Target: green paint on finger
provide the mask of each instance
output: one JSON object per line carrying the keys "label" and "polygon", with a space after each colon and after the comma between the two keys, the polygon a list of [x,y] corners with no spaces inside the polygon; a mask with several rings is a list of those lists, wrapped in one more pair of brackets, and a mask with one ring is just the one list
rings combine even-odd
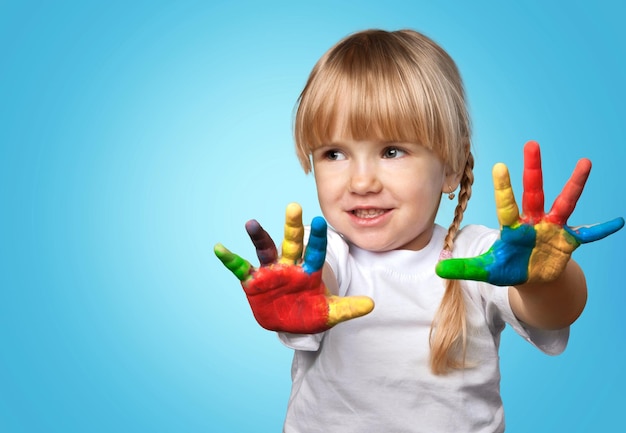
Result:
{"label": "green paint on finger", "polygon": [[214,248],[214,252],[227,269],[228,269],[242,282],[248,280],[251,274],[252,266],[248,261],[233,253],[221,244],[217,244]]}
{"label": "green paint on finger", "polygon": [[447,259],[439,262],[436,267],[436,274],[442,278],[449,279],[457,279],[481,281],[487,281],[489,277],[489,272],[484,267],[472,266],[468,266],[468,259]]}

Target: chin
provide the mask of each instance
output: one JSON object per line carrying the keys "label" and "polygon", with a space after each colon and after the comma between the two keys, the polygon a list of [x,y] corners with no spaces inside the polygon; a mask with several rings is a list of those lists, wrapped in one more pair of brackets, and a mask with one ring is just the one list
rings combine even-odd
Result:
{"label": "chin", "polygon": [[399,248],[396,246],[392,243],[386,242],[379,240],[366,239],[362,239],[357,237],[353,239],[347,236],[347,238],[350,242],[361,249],[373,252],[384,252],[393,250]]}

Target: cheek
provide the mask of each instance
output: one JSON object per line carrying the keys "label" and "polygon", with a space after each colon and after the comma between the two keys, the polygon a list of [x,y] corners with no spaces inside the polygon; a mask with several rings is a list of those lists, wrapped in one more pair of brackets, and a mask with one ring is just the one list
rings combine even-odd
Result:
{"label": "cheek", "polygon": [[324,217],[330,225],[336,228],[341,226],[340,216],[341,212],[342,189],[340,185],[341,181],[338,179],[331,176],[318,176],[316,179],[317,197],[320,208]]}
{"label": "cheek", "polygon": [[329,211],[335,209],[338,202],[338,198],[326,187],[322,186],[318,186],[317,194],[319,203],[322,210],[325,215],[327,215]]}
{"label": "cheek", "polygon": [[328,194],[329,188],[333,185],[327,181],[325,177],[319,176],[316,172],[315,179],[318,201],[323,211],[326,212],[326,207],[330,200]]}
{"label": "cheek", "polygon": [[320,170],[315,173],[315,181],[318,194],[319,198],[325,197],[327,198],[333,195],[338,190],[341,183],[341,179],[338,173],[331,173],[326,170]]}
{"label": "cheek", "polygon": [[442,185],[436,178],[426,178],[406,184],[401,193],[404,200],[413,203],[420,213],[425,213],[430,214],[432,210],[436,211],[440,204],[442,189],[441,191]]}

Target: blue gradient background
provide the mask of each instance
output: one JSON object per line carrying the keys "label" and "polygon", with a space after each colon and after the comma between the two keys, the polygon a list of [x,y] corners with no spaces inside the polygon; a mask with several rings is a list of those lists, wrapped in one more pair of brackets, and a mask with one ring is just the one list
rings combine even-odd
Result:
{"label": "blue gradient background", "polygon": [[[255,257],[242,225],[254,216],[280,238],[284,208],[289,201],[300,201],[307,221],[319,213],[313,181],[301,172],[292,148],[291,123],[293,105],[313,64],[326,49],[348,33],[370,27],[419,29],[440,42],[456,59],[465,79],[475,127],[476,185],[465,222],[496,226],[490,171],[496,161],[508,162],[517,192],[521,192],[522,143],[531,138],[542,143],[547,204],[557,195],[579,157],[590,157],[595,168],[570,223],[588,224],[626,215],[623,181],[626,135],[626,36],[619,2],[541,1],[364,1],[345,4],[319,0],[308,2],[180,2],[158,1],[112,2],[0,2],[0,267],[0,432],[280,432],[290,386],[290,351],[256,325],[235,279],[215,259],[211,249],[218,240],[246,257]],[[610,431],[623,423],[626,354],[625,277],[611,275],[624,269],[624,231],[578,250],[574,256],[586,271],[590,292],[587,310],[574,326],[568,351],[558,358],[545,356],[507,330],[502,340],[502,390],[510,432],[569,432]],[[438,218],[445,225],[451,220],[452,207],[445,203]]]}

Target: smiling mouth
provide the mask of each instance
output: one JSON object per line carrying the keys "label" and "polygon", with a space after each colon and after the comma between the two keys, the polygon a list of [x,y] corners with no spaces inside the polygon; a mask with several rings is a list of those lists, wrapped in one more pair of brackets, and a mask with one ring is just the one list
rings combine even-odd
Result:
{"label": "smiling mouth", "polygon": [[365,219],[370,219],[375,218],[386,213],[389,210],[383,209],[355,209],[349,212],[353,213],[352,214],[358,218]]}

